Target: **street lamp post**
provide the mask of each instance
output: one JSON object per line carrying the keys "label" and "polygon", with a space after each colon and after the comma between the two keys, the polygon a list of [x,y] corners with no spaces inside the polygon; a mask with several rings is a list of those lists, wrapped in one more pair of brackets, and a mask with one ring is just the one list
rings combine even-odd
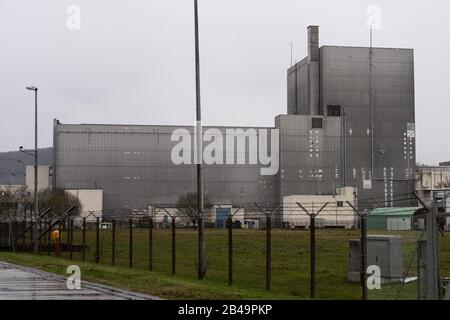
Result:
{"label": "street lamp post", "polygon": [[[198,155],[197,172],[197,190],[198,212],[198,230],[199,234],[198,253],[198,279],[204,279],[206,272],[205,245],[203,213],[204,209],[203,186],[202,170],[203,154]],[[202,132],[201,113],[200,78],[200,66],[199,43],[199,34],[198,11],[198,1],[194,0],[195,37],[195,54],[196,76],[196,118],[197,142],[197,152],[202,153],[202,140],[201,136]]]}
{"label": "street lamp post", "polygon": [[37,220],[39,216],[38,201],[38,122],[37,115],[38,109],[37,96],[38,88],[32,86],[28,86],[30,87],[26,87],[27,90],[34,91],[35,97],[35,140],[34,163],[34,223],[33,228],[34,240],[33,238],[34,245],[34,249],[35,253],[38,253],[38,248],[37,225]]}

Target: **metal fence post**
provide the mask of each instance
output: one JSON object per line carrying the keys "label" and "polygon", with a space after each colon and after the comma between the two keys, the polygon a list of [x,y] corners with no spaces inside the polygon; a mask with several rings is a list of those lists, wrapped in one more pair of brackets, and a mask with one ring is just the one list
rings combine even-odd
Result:
{"label": "metal fence post", "polygon": [[[46,229],[48,224],[47,223],[47,217],[45,217],[44,220],[44,231]],[[47,241],[47,237],[46,239],[45,237],[43,242],[45,243]],[[40,231],[40,236],[42,234]]]}
{"label": "metal fence post", "polygon": [[17,250],[18,240],[17,236],[19,232],[20,228],[19,223],[18,221],[15,221],[13,225],[14,242],[14,250]]}
{"label": "metal fence post", "polygon": [[316,217],[315,214],[311,214],[310,217],[310,295],[311,299],[315,299],[316,279],[316,249],[315,228],[316,230],[315,221]]}
{"label": "metal fence post", "polygon": [[71,223],[70,219],[68,219],[66,220],[66,224],[67,242],[67,249],[69,253],[69,259],[70,261],[71,249]]}
{"label": "metal fence post", "polygon": [[416,251],[416,255],[417,259],[416,264],[417,284],[416,286],[417,294],[417,300],[422,300],[421,297],[421,289],[422,291],[421,284],[422,275],[421,272],[421,265],[422,255],[420,241],[417,241]]}
{"label": "metal fence post", "polygon": [[175,275],[176,261],[176,218],[174,217],[172,217],[172,275]]}
{"label": "metal fence post", "polygon": [[417,249],[416,247],[417,253],[416,252],[417,258],[417,278],[418,276],[417,285],[417,300],[422,300],[426,299],[426,245],[426,241],[424,240],[421,240],[417,241]]}
{"label": "metal fence post", "polygon": [[69,246],[70,254],[70,260],[73,260],[73,230],[74,226],[73,219],[70,219],[69,222],[69,226],[70,234],[69,239],[70,237],[70,248]]}
{"label": "metal fence post", "polygon": [[66,238],[67,238],[65,249],[62,250],[63,253],[69,252],[69,256],[70,254],[70,222],[69,218],[66,218],[64,223],[63,230],[66,234]]}
{"label": "metal fence post", "polygon": [[64,219],[64,221],[62,227],[62,235],[65,231],[66,237],[66,244],[64,249],[64,244],[61,248],[61,252],[64,253],[69,249],[70,236],[69,229],[68,231],[69,226],[68,219]]}
{"label": "metal fence post", "polygon": [[34,223],[33,220],[30,220],[30,244],[33,245],[34,241],[34,225],[33,227]]}
{"label": "metal fence post", "polygon": [[[25,231],[27,227],[26,214],[26,206],[25,208],[25,212],[23,224],[23,230]],[[25,233],[22,237],[22,247],[23,245],[22,251],[25,247],[25,244],[26,240]]]}
{"label": "metal fence post", "polygon": [[12,219],[10,217],[8,224],[9,240],[11,247],[11,251],[15,253],[16,252],[15,247],[14,230]]}
{"label": "metal fence post", "polygon": [[19,224],[18,221],[14,221],[13,225],[14,243],[13,241],[14,248],[14,252],[16,252],[18,243],[18,239],[17,236],[19,228]]}
{"label": "metal fence post", "polygon": [[268,292],[271,288],[271,224],[272,224],[271,220],[272,214],[275,214],[282,207],[277,207],[279,208],[274,211],[266,211],[259,207],[257,203],[255,203],[255,205],[266,217],[266,289]]}
{"label": "metal fence post", "polygon": [[435,203],[434,203],[431,209],[427,213],[427,217],[426,221],[427,229],[426,262],[426,284],[427,300],[438,300],[440,295],[439,284],[439,272],[438,249],[438,243],[437,220],[437,207]]}
{"label": "metal fence post", "polygon": [[[310,278],[310,295],[311,299],[315,299],[316,281],[316,242],[315,231],[316,227],[315,222],[316,217],[326,208],[329,203],[325,203],[316,213],[310,212],[301,204],[297,202],[297,204],[310,218],[310,273],[311,271]],[[312,203],[313,209],[314,211],[314,203]]]}
{"label": "metal fence post", "polygon": [[51,218],[48,222],[48,230],[47,241],[48,245],[47,246],[47,253],[49,257],[51,254],[51,248],[52,244],[51,240],[52,228],[52,221]]}
{"label": "metal fence post", "polygon": [[361,277],[362,293],[362,297],[363,301],[368,299],[367,278],[367,226],[366,228],[367,220],[367,214],[362,212],[360,216],[361,220],[361,242],[360,240],[361,246]]}
{"label": "metal fence post", "polygon": [[100,260],[100,255],[99,244],[100,238],[99,240],[100,234],[100,219],[98,216],[96,219],[96,249],[95,262],[98,264]]}
{"label": "metal fence post", "polygon": [[367,222],[367,213],[361,212],[357,209],[354,206],[350,201],[345,201],[353,210],[358,216],[360,220],[361,238],[360,236],[361,263],[360,261],[361,266],[360,275],[362,291],[362,300],[368,300],[367,277],[367,226],[366,228]]}
{"label": "metal fence post", "polygon": [[149,232],[148,237],[149,235],[148,242],[148,265],[149,271],[153,271],[153,218],[150,218],[149,221]]}
{"label": "metal fence post", "polygon": [[271,288],[271,218],[270,214],[267,214],[266,219],[266,290],[270,290]]}
{"label": "metal fence post", "polygon": [[129,268],[132,268],[133,266],[133,229],[133,220],[131,219],[129,219]]}
{"label": "metal fence post", "polygon": [[203,211],[200,207],[197,222],[198,220],[198,267],[198,272],[197,277],[198,275],[198,280],[202,280],[205,278],[206,272],[206,267],[205,246],[204,224],[203,215]]}
{"label": "metal fence post", "polygon": [[42,233],[42,222],[43,221],[39,220],[39,224],[37,229],[38,233],[36,236],[37,237],[36,242],[37,253],[40,255],[41,255],[41,244],[39,238],[39,237]]}
{"label": "metal fence post", "polygon": [[82,231],[82,261],[85,261],[85,257],[86,237],[86,218],[83,218],[82,225],[83,230]]}
{"label": "metal fence post", "polygon": [[233,239],[232,235],[233,229],[232,217],[230,216],[228,219],[227,225],[228,229],[228,285],[232,286],[233,278]]}
{"label": "metal fence post", "polygon": [[115,265],[115,256],[116,238],[116,221],[114,218],[112,221],[112,249],[111,262],[114,267]]}

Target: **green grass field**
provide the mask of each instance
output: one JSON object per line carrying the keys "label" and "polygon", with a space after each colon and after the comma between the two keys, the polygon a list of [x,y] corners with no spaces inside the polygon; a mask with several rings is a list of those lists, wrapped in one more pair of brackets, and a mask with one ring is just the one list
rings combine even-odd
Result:
{"label": "green grass field", "polygon": [[[203,298],[231,299],[238,298],[299,299],[309,299],[310,281],[309,231],[272,230],[272,282],[270,294],[265,291],[265,231],[245,230],[234,230],[234,280],[232,288],[227,285],[228,267],[227,230],[206,229],[206,244],[207,276],[204,281],[196,281],[197,232],[192,230],[176,230],[176,276],[171,276],[171,230],[154,230],[153,243],[153,272],[148,272],[148,230],[134,228],[133,233],[133,270],[128,269],[128,230],[118,228],[116,238],[116,267],[111,267],[111,230],[101,230],[100,241],[101,258],[100,266],[95,266],[95,230],[87,230],[87,236],[86,269],[91,280],[109,283],[124,287],[131,285],[131,289],[173,299],[188,298],[192,299]],[[359,283],[351,283],[347,280],[349,247],[349,239],[359,239],[359,230],[317,230],[317,280],[316,299],[361,299],[361,287]],[[416,276],[416,261],[414,255],[416,248],[416,242],[420,236],[420,232],[394,232],[403,237],[405,274]],[[181,287],[188,285],[196,288],[177,291],[161,292],[160,286],[156,291],[133,277],[143,276],[176,283]],[[401,285],[383,285],[381,290],[369,292],[369,299],[395,299]],[[416,283],[411,283],[402,288],[399,295],[399,299],[416,299]],[[74,242],[81,245],[81,230],[74,232]],[[71,262],[62,260],[70,257],[66,251],[60,260],[66,265]],[[450,245],[441,254],[446,260],[449,255]],[[74,260],[81,261],[81,253],[74,253]],[[38,259],[49,259],[43,253]],[[379,234],[382,232],[371,232],[371,234]],[[64,241],[67,235],[63,233]],[[53,266],[50,271],[55,271]]]}

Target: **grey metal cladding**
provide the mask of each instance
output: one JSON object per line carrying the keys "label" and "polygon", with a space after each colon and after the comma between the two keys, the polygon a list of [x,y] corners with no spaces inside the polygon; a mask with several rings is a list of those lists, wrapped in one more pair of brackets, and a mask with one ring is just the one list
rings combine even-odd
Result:
{"label": "grey metal cladding", "polygon": [[[56,181],[56,187],[68,189],[104,189],[104,210],[131,209],[145,209],[151,204],[176,205],[179,195],[196,191],[195,180],[196,176],[195,165],[174,165],[171,160],[171,151],[176,142],[170,141],[173,130],[181,128],[192,132],[192,127],[115,125],[81,125],[59,124],[55,128],[55,155],[58,175]],[[272,205],[276,199],[273,192],[275,176],[261,176],[259,165],[213,165],[204,167],[205,193],[212,203],[229,204],[239,204],[256,202]],[[220,130],[224,132],[228,128],[223,126]],[[245,157],[248,158],[248,147]]]}
{"label": "grey metal cladding", "polygon": [[280,130],[280,161],[279,184],[279,199],[281,202],[282,197],[299,194],[327,194],[334,193],[336,187],[340,186],[341,181],[340,176],[336,177],[336,168],[339,164],[340,154],[341,126],[340,118],[331,118],[319,117],[323,119],[323,129],[312,129],[312,119],[317,116],[291,115],[282,115],[277,118],[277,126]]}
{"label": "grey metal cladding", "polygon": [[288,114],[310,114],[309,97],[309,67],[308,58],[306,58],[301,61],[288,70]]}
{"label": "grey metal cladding", "polygon": [[311,62],[308,66],[308,75],[309,89],[308,93],[309,97],[309,114],[314,115],[319,115],[321,109],[319,105],[320,103],[320,73],[319,75],[320,70],[320,66],[318,62]]}
{"label": "grey metal cladding", "polygon": [[[321,50],[321,99],[322,107],[329,105],[340,105],[345,108],[347,115],[347,171],[350,176],[348,180],[359,187],[360,198],[381,197],[390,197],[392,193],[401,194],[414,191],[413,173],[415,169],[415,138],[408,137],[408,123],[415,123],[414,86],[414,51],[409,49],[399,49],[373,48],[372,87],[372,98],[374,129],[374,190],[366,190],[362,188],[361,177],[364,171],[368,172],[371,168],[371,156],[370,119],[370,48],[342,47],[323,46]],[[356,168],[356,178],[350,173]],[[394,180],[392,188],[389,180]]]}
{"label": "grey metal cladding", "polygon": [[[343,182],[343,175],[345,171],[347,185],[358,187],[359,200],[379,198],[386,206],[403,204],[394,201],[394,195],[414,192],[415,171],[414,52],[407,49],[373,49],[372,91],[373,120],[374,124],[373,173],[371,168],[372,160],[370,110],[370,48],[324,46],[320,48],[319,86],[316,77],[311,77],[310,71],[311,65],[307,57],[288,70],[288,115],[280,115],[275,120],[275,127],[280,130],[280,170],[276,176],[260,176],[261,165],[213,165],[204,167],[205,193],[212,203],[242,205],[256,202],[263,205],[275,205],[280,203],[283,196],[302,194],[332,194]],[[175,126],[95,125],[73,125],[56,123],[55,127],[54,158],[56,177],[56,186],[62,188],[98,188],[104,190],[104,206],[106,210],[123,209],[145,209],[150,203],[176,205],[179,195],[196,190],[196,176],[195,165],[174,165],[171,160],[171,150],[175,144],[170,138],[173,130],[180,128]],[[345,110],[345,129],[342,117],[326,115],[327,106],[339,106]],[[373,177],[373,189],[364,189],[363,182]],[[321,125],[313,129],[313,119],[320,119]],[[312,98],[319,102],[311,105]],[[193,127],[180,127],[191,131]],[[221,132],[230,127],[220,127]],[[343,140],[348,148],[343,150]]]}

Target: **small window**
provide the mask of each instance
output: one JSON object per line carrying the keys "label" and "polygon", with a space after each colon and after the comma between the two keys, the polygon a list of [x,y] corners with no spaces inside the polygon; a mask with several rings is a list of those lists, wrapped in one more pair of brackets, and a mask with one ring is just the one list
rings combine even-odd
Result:
{"label": "small window", "polygon": [[323,119],[321,118],[312,118],[312,128],[315,129],[322,129],[323,127]]}
{"label": "small window", "polygon": [[337,207],[344,207],[344,202],[342,201],[338,201],[337,203]]}
{"label": "small window", "polygon": [[337,105],[328,105],[327,108],[327,116],[332,117],[340,117],[341,115],[341,106]]}

